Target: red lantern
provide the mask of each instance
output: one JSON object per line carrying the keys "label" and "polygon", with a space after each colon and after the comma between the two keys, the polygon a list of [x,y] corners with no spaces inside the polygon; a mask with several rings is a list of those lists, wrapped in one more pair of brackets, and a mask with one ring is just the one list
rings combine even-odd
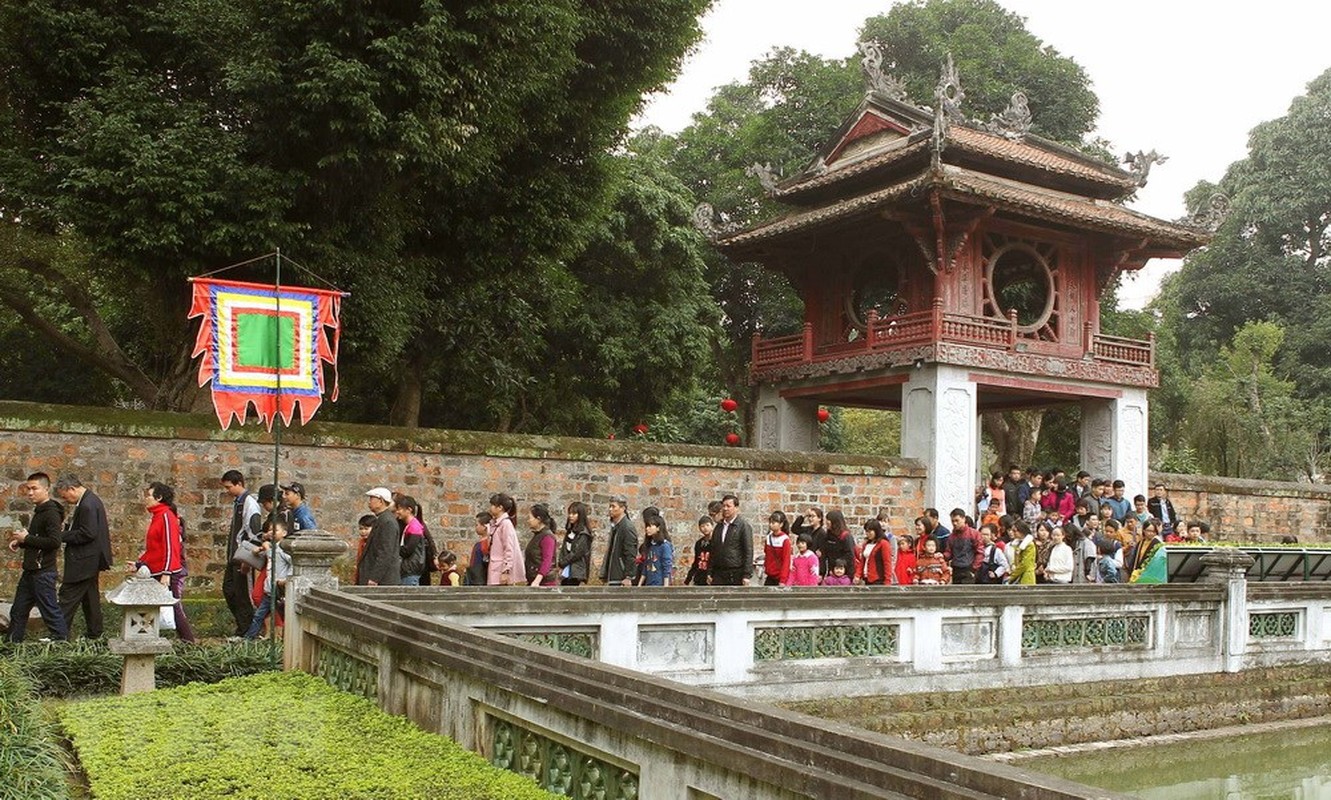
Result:
{"label": "red lantern", "polygon": [[649,429],[647,425],[643,423],[639,423],[632,428],[633,432],[638,435],[643,435],[647,433]]}
{"label": "red lantern", "polygon": [[731,413],[735,412],[738,406],[738,402],[731,398],[725,398],[720,402],[720,407],[724,412]]}
{"label": "red lantern", "polygon": [[610,440],[614,440],[616,439],[616,435],[614,433],[610,433],[607,438]]}
{"label": "red lantern", "polygon": [[727,434],[725,437],[725,441],[728,446],[738,446],[741,440],[739,433],[732,432]]}
{"label": "red lantern", "polygon": [[826,423],[830,417],[830,413],[827,409],[823,408],[819,408],[817,411],[817,418],[820,423]]}

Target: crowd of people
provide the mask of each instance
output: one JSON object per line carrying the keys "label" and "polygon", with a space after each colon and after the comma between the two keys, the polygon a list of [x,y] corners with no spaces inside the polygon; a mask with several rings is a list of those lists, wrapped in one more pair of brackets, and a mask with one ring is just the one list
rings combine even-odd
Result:
{"label": "crowd of people", "polygon": [[[660,508],[644,507],[635,526],[626,498],[617,496],[607,503],[609,524],[604,558],[594,566],[592,509],[581,500],[568,505],[561,522],[546,504],[532,503],[521,514],[513,496],[498,492],[475,518],[476,539],[465,562],[435,546],[421,504],[411,496],[378,486],[364,493],[369,513],[360,518],[354,581],[359,585],[461,585],[575,586],[594,580],[620,586],[733,586],[759,582],[771,586],[1118,583],[1133,581],[1165,542],[1205,542],[1211,533],[1205,521],[1181,521],[1164,485],[1153,486],[1153,496],[1126,498],[1124,481],[1013,468],[977,488],[974,509],[954,508],[944,522],[936,508],[924,509],[909,531],[893,531],[885,509],[853,529],[841,510],[809,506],[791,518],[784,509],[770,510],[759,542],[734,493],[712,502],[699,520],[691,555],[677,560],[676,545]],[[90,638],[103,635],[98,573],[112,567],[109,528],[104,503],[73,475],[54,482],[41,472],[30,475],[20,490],[35,505],[29,526],[11,533],[8,548],[24,555],[11,616],[10,640],[23,640],[29,611],[37,607],[53,638],[66,638],[73,616],[82,609]],[[251,493],[241,472],[231,469],[221,476],[221,488],[232,502],[222,591],[235,625],[234,637],[257,638],[271,618],[278,624],[292,561],[278,545],[287,536],[318,528],[303,484],[265,485]],[[143,551],[129,568],[144,567],[180,600],[187,572],[185,531],[171,486],[153,481],[143,492],[149,520]],[[179,601],[172,616],[180,639],[195,638]],[[65,557],[62,581],[55,566],[62,546]]]}

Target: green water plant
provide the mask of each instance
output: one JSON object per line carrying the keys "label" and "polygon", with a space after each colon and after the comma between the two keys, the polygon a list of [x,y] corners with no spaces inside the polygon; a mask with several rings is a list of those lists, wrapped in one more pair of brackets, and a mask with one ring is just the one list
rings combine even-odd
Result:
{"label": "green water plant", "polygon": [[307,674],[292,672],[263,674],[124,697],[105,698],[68,704],[59,709],[60,716],[97,800],[135,800],[142,797],[207,799],[211,798],[278,797],[296,800],[425,800],[548,800],[555,797],[520,775],[500,770],[446,738],[422,731],[406,719],[386,714],[368,701],[340,691]]}

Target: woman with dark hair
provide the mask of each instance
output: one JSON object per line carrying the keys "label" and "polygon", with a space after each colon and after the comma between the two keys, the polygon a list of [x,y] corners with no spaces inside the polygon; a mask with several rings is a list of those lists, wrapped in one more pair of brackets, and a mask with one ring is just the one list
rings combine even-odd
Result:
{"label": "woman with dark hair", "polygon": [[558,544],[554,531],[554,521],[545,504],[533,504],[529,510],[528,525],[532,535],[524,551],[524,561],[525,575],[530,577],[529,584],[533,587],[558,585],[558,573],[556,557]]}
{"label": "woman with dark hair", "polygon": [[427,548],[425,544],[425,529],[420,517],[420,507],[412,496],[398,495],[394,502],[394,512],[401,526],[399,545],[401,586],[421,586],[421,574],[426,570]]}
{"label": "woman with dark hair", "polygon": [[184,538],[183,527],[174,501],[175,495],[172,488],[161,482],[151,482],[144,493],[144,504],[151,517],[145,540],[145,549],[134,564],[135,568],[142,566],[147,567],[151,575],[169,589],[177,601],[173,608],[177,633],[181,641],[194,642],[195,638],[180,601],[183,594],[183,552]]}
{"label": "woman with dark hair", "polygon": [[808,542],[809,550],[816,554],[821,550],[822,541],[826,536],[824,514],[821,508],[811,506],[804,515],[798,515],[791,525],[790,530],[797,540],[803,539]]}
{"label": "woman with dark hair", "polygon": [[522,548],[518,539],[513,520],[516,516],[516,503],[512,497],[502,492],[490,497],[490,512],[492,519],[488,526],[490,537],[490,557],[487,579],[487,585],[521,585],[527,583],[522,555]]}
{"label": "woman with dark hair", "polygon": [[591,551],[593,539],[588,520],[589,511],[585,503],[573,502],[568,506],[565,533],[558,555],[558,565],[560,569],[561,585],[568,586],[575,586],[585,584],[590,576],[591,562]]}
{"label": "woman with dark hair", "polygon": [[838,509],[829,510],[826,516],[827,529],[821,556],[825,570],[830,571],[831,565],[837,561],[841,561],[847,568],[848,573],[854,573],[852,568],[856,563],[855,545],[851,534],[846,524],[843,513]]}
{"label": "woman with dark hair", "polygon": [[894,555],[888,551],[891,545],[887,540],[881,523],[876,518],[864,522],[865,540],[860,554],[861,574],[856,577],[862,578],[864,585],[886,585],[892,581],[894,562]]}
{"label": "woman with dark hair", "polygon": [[644,529],[644,539],[639,586],[669,586],[673,582],[674,550],[666,529],[666,523],[657,509],[649,508],[643,512],[641,519]]}

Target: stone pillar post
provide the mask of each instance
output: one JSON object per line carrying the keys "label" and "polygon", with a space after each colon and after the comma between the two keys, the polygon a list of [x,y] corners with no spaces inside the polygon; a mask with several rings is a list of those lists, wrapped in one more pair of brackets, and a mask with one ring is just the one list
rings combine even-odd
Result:
{"label": "stone pillar post", "polygon": [[1242,669],[1249,635],[1249,623],[1246,596],[1246,572],[1255,563],[1253,557],[1239,549],[1222,547],[1200,557],[1203,568],[1201,582],[1223,584],[1227,591],[1220,610],[1220,651],[1223,671],[1236,673]]}
{"label": "stone pillar post", "polygon": [[339,583],[331,569],[333,563],[347,551],[347,545],[334,535],[317,530],[307,530],[281,540],[280,547],[290,555],[292,560],[292,574],[287,580],[285,602],[284,669],[308,669],[310,655],[306,650],[301,623],[297,610],[297,602],[314,587],[337,589]]}
{"label": "stone pillar post", "polygon": [[925,505],[938,509],[943,519],[954,508],[973,509],[974,491],[978,478],[978,390],[965,368],[933,363],[914,370],[902,390],[902,456],[922,460],[927,468]]}
{"label": "stone pillar post", "polygon": [[1123,388],[1121,397],[1109,399],[1088,399],[1081,403],[1081,467],[1096,477],[1123,479],[1126,485],[1126,493],[1129,498],[1138,493],[1149,496],[1148,459],[1148,430],[1149,410],[1146,390],[1138,388]]}
{"label": "stone pillar post", "polygon": [[791,400],[782,397],[775,386],[763,386],[759,389],[753,446],[763,450],[781,450],[809,452],[818,450],[820,427],[817,417],[817,402],[809,400]]}

